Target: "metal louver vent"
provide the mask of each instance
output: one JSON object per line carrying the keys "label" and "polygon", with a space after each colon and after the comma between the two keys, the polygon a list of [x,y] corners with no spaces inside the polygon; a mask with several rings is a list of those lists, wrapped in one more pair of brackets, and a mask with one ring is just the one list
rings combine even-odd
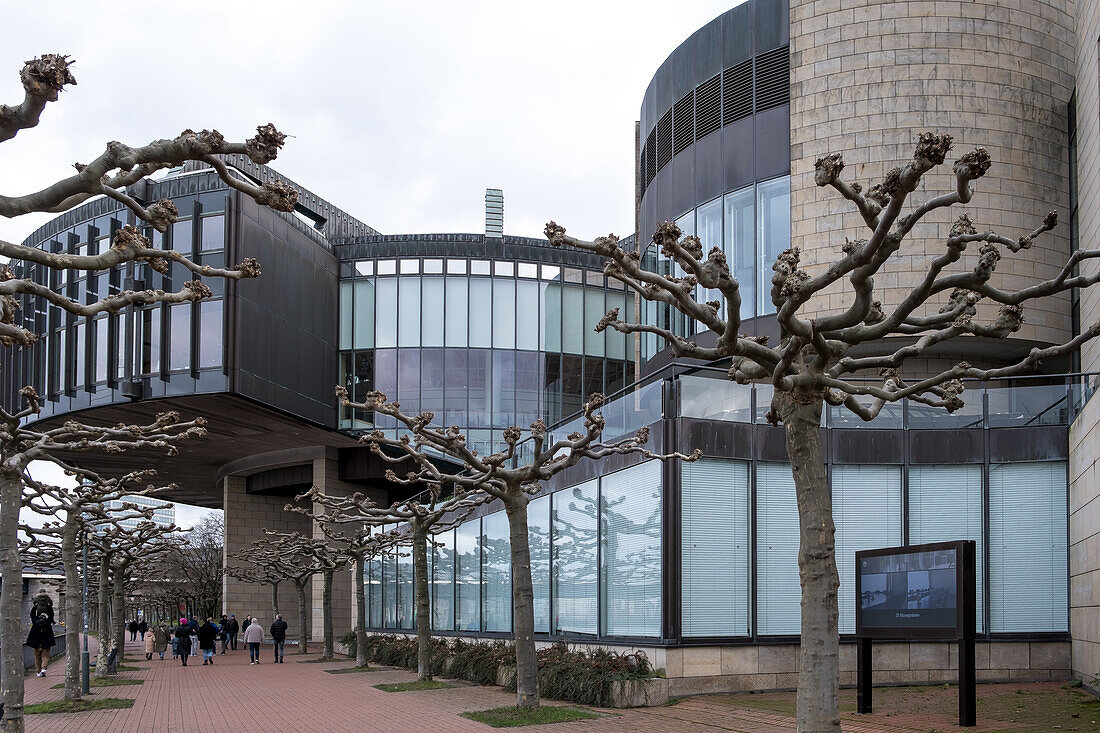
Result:
{"label": "metal louver vent", "polygon": [[674,104],[673,118],[674,136],[674,145],[673,154],[677,155],[694,142],[694,92],[690,92]]}
{"label": "metal louver vent", "polygon": [[700,139],[711,133],[720,129],[722,120],[721,109],[721,74],[713,77],[699,86],[696,91],[696,138]]}
{"label": "metal louver vent", "polygon": [[790,98],[789,48],[784,46],[756,57],[756,110],[761,111],[788,103]]}
{"label": "metal louver vent", "polygon": [[748,59],[725,70],[722,75],[723,97],[723,125],[729,125],[752,114],[753,110],[753,59]]}
{"label": "metal louver vent", "polygon": [[644,182],[645,188],[649,186],[656,174],[656,132],[654,128],[650,133],[647,139],[643,152],[645,159],[645,171]]}
{"label": "metal louver vent", "polygon": [[656,130],[657,143],[656,168],[658,170],[662,169],[671,159],[673,154],[673,110],[669,109],[662,117],[658,123]]}

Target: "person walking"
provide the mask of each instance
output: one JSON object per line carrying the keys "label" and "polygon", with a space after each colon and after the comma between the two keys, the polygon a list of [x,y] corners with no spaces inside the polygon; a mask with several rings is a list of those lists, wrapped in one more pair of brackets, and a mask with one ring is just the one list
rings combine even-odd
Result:
{"label": "person walking", "polygon": [[198,656],[198,633],[199,625],[196,618],[192,617],[188,625],[189,625],[191,641],[191,656]]}
{"label": "person walking", "polygon": [[136,641],[136,639],[138,628],[138,623],[134,620],[130,620],[127,626],[127,629],[130,633],[130,641]]}
{"label": "person walking", "polygon": [[240,626],[234,615],[230,614],[227,624],[227,634],[230,648],[236,652],[237,648],[238,634],[240,630]]}
{"label": "person walking", "polygon": [[52,599],[44,590],[40,590],[33,600],[30,616],[30,620],[32,624],[36,622],[41,614],[46,614],[51,625],[54,623],[55,619]]}
{"label": "person walking", "polygon": [[274,646],[274,663],[283,663],[283,656],[286,633],[288,626],[280,614],[276,614],[275,619],[270,628],[270,632]]}
{"label": "person walking", "polygon": [[219,637],[222,643],[222,647],[221,654],[225,655],[229,642],[228,617],[224,614],[223,614],[218,624],[219,628]]}
{"label": "person walking", "polygon": [[141,637],[141,640],[144,641],[146,634],[149,630],[149,626],[144,617],[138,624],[137,629]]}
{"label": "person walking", "polygon": [[163,660],[169,642],[170,634],[165,624],[162,621],[154,630],[151,635],[154,637],[154,652],[159,653],[160,659]]}
{"label": "person walking", "polygon": [[36,676],[44,677],[50,660],[51,650],[55,643],[52,625],[47,614],[42,613],[32,626],[25,644],[34,650],[36,672]]}
{"label": "person walking", "polygon": [[155,643],[154,634],[150,633],[146,635],[143,631],[142,638],[144,645],[145,656],[147,661],[152,659],[155,647]]}
{"label": "person walking", "polygon": [[241,633],[243,633],[251,623],[252,619],[251,615],[247,615],[241,625]]}
{"label": "person walking", "polygon": [[216,651],[216,643],[217,629],[212,623],[209,616],[198,630],[197,635],[199,646],[203,654],[203,665],[213,664]]}
{"label": "person walking", "polygon": [[191,631],[187,618],[181,618],[179,626],[175,629],[174,634],[176,645],[176,650],[182,661],[182,666],[187,666],[187,660],[191,650]]}
{"label": "person walking", "polygon": [[259,664],[260,646],[264,640],[264,632],[262,626],[257,620],[249,617],[249,625],[243,630],[242,640],[248,645],[250,656],[250,664]]}

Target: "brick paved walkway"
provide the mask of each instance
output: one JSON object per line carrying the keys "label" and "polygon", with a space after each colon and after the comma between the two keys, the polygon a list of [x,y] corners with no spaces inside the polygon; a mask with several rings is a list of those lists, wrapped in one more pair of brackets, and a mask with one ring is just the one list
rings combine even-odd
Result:
{"label": "brick paved walkway", "polygon": [[[412,681],[415,675],[401,669],[334,675],[324,670],[352,666],[350,661],[308,665],[289,655],[283,665],[271,664],[269,646],[259,666],[250,666],[244,649],[218,656],[215,665],[206,667],[192,657],[187,668],[172,660],[146,662],[139,644],[129,644],[127,664],[140,667],[140,671],[120,673],[120,677],[144,679],[143,685],[92,689],[95,697],[132,697],[136,701],[132,709],[27,716],[27,730],[33,733],[140,733],[169,731],[181,733],[354,732],[367,731],[431,733],[489,733],[490,727],[459,717],[458,712],[504,706],[514,702],[514,695],[495,688],[467,686],[431,691],[388,693],[372,688],[378,683]],[[613,732],[766,733],[795,730],[793,718],[785,707],[791,696],[773,695],[721,695],[686,699],[667,707],[627,710],[597,720],[538,726],[532,733]],[[924,711],[904,715],[884,704],[879,714],[858,717],[849,712],[843,713],[845,733],[900,733],[957,730],[954,706],[926,696],[952,694],[940,688],[924,688]],[[30,677],[26,679],[27,703],[61,699],[63,691],[50,688],[62,680],[63,665],[59,659],[45,678]],[[1018,706],[1024,695],[1068,695],[1057,682],[1038,685],[980,686],[979,690],[996,697],[1019,690],[1011,702]],[[1054,726],[1037,727],[999,715],[973,730],[1052,730]],[[1087,712],[1080,721],[1080,730],[1100,730]],[[914,698],[922,692],[896,693]]]}

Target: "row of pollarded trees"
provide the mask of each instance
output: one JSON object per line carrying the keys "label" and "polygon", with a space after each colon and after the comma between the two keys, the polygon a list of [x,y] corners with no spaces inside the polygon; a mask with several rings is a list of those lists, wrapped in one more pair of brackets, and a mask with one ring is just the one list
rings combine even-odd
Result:
{"label": "row of pollarded trees", "polygon": [[[126,599],[136,585],[144,581],[143,572],[158,578],[156,562],[165,556],[185,552],[188,547],[176,526],[158,526],[152,520],[153,509],[125,501],[129,497],[154,495],[169,488],[146,483],[156,475],[150,471],[138,471],[119,478],[104,478],[90,471],[63,465],[78,481],[71,487],[49,485],[25,473],[23,477],[23,504],[28,520],[38,516],[39,521],[22,524],[24,560],[40,567],[62,567],[65,576],[66,598],[63,618],[66,636],[65,700],[81,700],[80,674],[82,613],[78,591],[84,580],[96,595],[94,628],[98,636],[99,650],[96,666],[96,677],[107,676],[109,654],[121,655],[125,641]],[[107,511],[107,502],[124,500],[123,509]]]}
{"label": "row of pollarded trees", "polygon": [[[213,295],[204,278],[244,279],[260,275],[260,264],[250,258],[229,269],[197,264],[180,252],[154,248],[138,227],[129,224],[112,233],[110,247],[94,255],[55,253],[0,240],[0,256],[9,263],[0,267],[0,346],[19,349],[35,342],[40,336],[23,323],[21,313],[33,313],[47,303],[76,318],[119,312],[126,307],[161,303],[196,302]],[[164,413],[148,424],[91,425],[72,419],[55,428],[37,428],[33,422],[40,413],[40,394],[33,384],[23,387],[19,404],[0,404],[0,681],[3,706],[0,732],[16,732],[24,730],[21,601],[20,512],[29,484],[25,481],[29,465],[36,460],[76,461],[77,454],[93,451],[119,452],[147,449],[174,451],[177,441],[201,436],[204,431],[199,420],[182,422],[176,413]],[[277,211],[292,212],[298,193],[286,184],[267,182],[257,185],[231,173],[219,156],[243,154],[259,165],[274,160],[286,137],[271,124],[258,126],[256,136],[244,142],[231,142],[215,130],[186,130],[178,136],[135,147],[113,140],[93,161],[75,164],[75,173],[36,191],[11,195],[0,193],[0,215],[11,218],[33,213],[60,213],[96,197],[109,197],[128,209],[134,221],[163,233],[180,215],[171,200],[144,201],[134,186],[153,173],[194,161],[209,165],[228,186]],[[74,301],[29,275],[32,266],[49,271],[100,271],[146,263],[158,272],[165,272],[175,263],[195,276],[172,293],[161,290],[125,290],[91,302]],[[16,105],[0,105],[0,143],[10,141],[23,131],[36,126],[46,107],[75,81],[68,56],[49,54],[27,61],[20,73],[24,96]],[[100,587],[100,609],[106,606]]]}

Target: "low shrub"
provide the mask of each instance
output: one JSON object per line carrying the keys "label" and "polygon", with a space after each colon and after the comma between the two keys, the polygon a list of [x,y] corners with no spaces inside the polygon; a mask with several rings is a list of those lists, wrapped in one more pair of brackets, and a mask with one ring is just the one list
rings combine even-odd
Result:
{"label": "low shrub", "polygon": [[347,648],[349,656],[353,658],[357,657],[357,635],[355,631],[351,630],[342,635],[342,637],[338,641]]}
{"label": "low shrub", "polygon": [[[615,682],[648,679],[656,675],[644,652],[620,653],[598,648],[588,651],[572,648],[561,641],[538,651],[540,694],[548,698],[590,705],[605,705],[609,703],[611,688]],[[500,667],[515,665],[515,646],[501,641],[482,643],[455,638],[449,642],[445,639],[432,639],[432,674],[455,679],[460,679],[483,685],[495,685]],[[413,637],[386,634],[367,636],[367,657],[372,661],[389,666],[417,669],[417,640]],[[514,678],[508,689],[515,691]]]}
{"label": "low shrub", "polygon": [[[646,679],[656,676],[645,654],[641,652],[621,653],[599,648],[588,651],[573,649],[563,642],[559,642],[537,651],[540,695],[548,698],[590,705],[604,705],[609,703],[612,686],[615,682]],[[515,689],[514,682],[509,689]]]}

